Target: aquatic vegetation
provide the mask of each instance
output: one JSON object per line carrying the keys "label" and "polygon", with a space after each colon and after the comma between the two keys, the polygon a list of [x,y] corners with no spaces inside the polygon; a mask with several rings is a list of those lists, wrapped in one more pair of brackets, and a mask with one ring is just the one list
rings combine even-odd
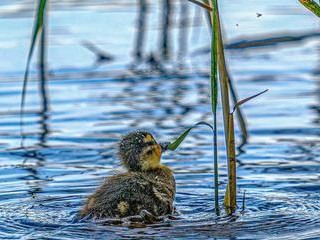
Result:
{"label": "aquatic vegetation", "polygon": [[223,113],[223,118],[225,137],[228,172],[228,182],[224,199],[224,205],[227,213],[230,214],[234,213],[236,209],[236,188],[237,184],[236,177],[236,167],[235,144],[234,121],[233,113],[237,110],[239,110],[240,105],[266,92],[267,90],[255,95],[242,100],[238,102],[234,91],[232,94],[236,101],[232,112],[230,114],[230,102],[229,98],[230,88],[230,83],[229,74],[226,65],[221,29],[218,6],[217,0],[213,0],[209,3],[207,0],[205,4],[201,2],[192,0],[192,2],[204,8],[209,11],[212,29],[211,44],[211,75],[210,79],[211,89],[211,105],[213,117],[213,127],[209,124],[204,122],[200,122],[184,131],[174,142],[169,144],[169,149],[174,150],[178,147],[193,128],[201,124],[208,125],[213,131],[213,146],[215,194],[215,211],[218,216],[220,212],[219,206],[218,165],[217,128],[217,115],[218,93],[218,85],[220,85],[220,91]]}
{"label": "aquatic vegetation", "polygon": [[304,6],[318,17],[320,17],[320,3],[315,2],[317,1],[311,0],[299,0],[301,4],[305,5]]}
{"label": "aquatic vegetation", "polygon": [[[228,161],[229,159],[228,166],[228,184],[226,189],[226,193],[224,199],[224,205],[228,214],[232,214],[236,209],[236,188],[237,184],[236,175],[236,153],[235,148],[234,125],[234,117],[233,115],[236,110],[237,109],[243,104],[252,99],[266,92],[267,90],[264,91],[257,94],[242,100],[236,103],[234,107],[232,112],[228,114],[228,126],[229,128],[227,142],[227,147]],[[242,205],[244,206],[244,202]]]}
{"label": "aquatic vegetation", "polygon": [[167,149],[171,150],[172,151],[176,150],[179,146],[184,140],[192,129],[200,125],[205,125],[209,127],[213,130],[213,129],[212,125],[206,122],[199,122],[194,125],[188,128],[174,141],[168,144]]}

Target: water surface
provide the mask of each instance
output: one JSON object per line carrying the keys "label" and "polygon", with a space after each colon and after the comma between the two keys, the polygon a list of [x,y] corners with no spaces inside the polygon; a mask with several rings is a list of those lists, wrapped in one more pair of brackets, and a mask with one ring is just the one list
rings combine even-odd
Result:
{"label": "water surface", "polygon": [[[96,238],[117,239],[121,238],[176,239],[315,239],[320,237],[320,164],[320,126],[319,37],[309,37],[299,42],[281,43],[267,47],[235,49],[227,51],[231,74],[236,83],[239,95],[243,98],[268,88],[269,92],[243,107],[249,126],[250,138],[247,144],[238,150],[239,206],[242,194],[246,190],[246,209],[235,221],[223,215],[218,218],[214,215],[212,140],[211,132],[204,128],[195,129],[188,139],[176,152],[166,153],[163,157],[163,163],[172,168],[177,182],[176,207],[179,214],[178,219],[167,219],[160,223],[139,228],[133,228],[125,224],[121,226],[107,225],[88,221],[80,222],[73,220],[86,199],[106,177],[122,170],[116,157],[116,143],[122,135],[133,129],[141,128],[149,130],[161,141],[173,140],[184,128],[198,121],[212,121],[209,97],[209,71],[210,55],[205,50],[209,43],[208,31],[204,21],[199,19],[201,11],[189,4],[190,22],[194,26],[188,33],[187,53],[179,57],[179,2],[175,2],[175,23],[172,30],[173,59],[164,65],[162,71],[153,70],[148,64],[138,65],[141,72],[131,71],[129,66],[136,61],[132,56],[135,36],[136,3],[132,1],[115,2],[93,1],[56,1],[51,5],[50,19],[48,63],[49,70],[48,105],[44,106],[36,78],[36,62],[32,67],[32,80],[28,86],[24,131],[27,136],[25,140],[26,149],[20,149],[19,109],[22,80],[32,23],[32,1],[2,1],[0,15],[2,30],[0,34],[0,54],[3,60],[0,64],[0,234],[2,238],[21,239],[86,239]],[[221,5],[226,41],[233,42],[247,35],[246,39],[274,34],[283,35],[294,33],[300,34],[318,31],[319,21],[293,1],[280,1],[224,1]],[[147,41],[144,51],[145,55],[157,54],[159,38],[162,29],[159,23],[159,6],[152,4],[150,8]],[[82,45],[82,41],[89,41],[115,57],[115,61],[99,65],[95,65],[95,55]],[[220,167],[220,196],[224,194],[227,179],[223,141],[223,127],[219,131]],[[240,134],[237,129],[237,140],[240,144]]]}

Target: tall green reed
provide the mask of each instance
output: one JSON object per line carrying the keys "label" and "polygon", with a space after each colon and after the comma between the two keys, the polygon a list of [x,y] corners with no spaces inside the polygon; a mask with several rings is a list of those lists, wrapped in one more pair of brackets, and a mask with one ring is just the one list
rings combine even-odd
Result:
{"label": "tall green reed", "polygon": [[[208,10],[211,24],[211,72],[210,76],[211,94],[211,105],[214,123],[213,127],[214,157],[214,171],[215,193],[215,210],[217,215],[220,215],[219,204],[218,168],[217,125],[218,84],[220,86],[220,93],[222,105],[226,148],[228,175],[228,182],[224,199],[224,206],[228,214],[234,213],[236,209],[236,188],[237,184],[236,173],[235,137],[234,126],[234,113],[236,110],[240,119],[240,127],[245,134],[244,137],[246,141],[246,128],[244,120],[240,111],[240,105],[264,93],[265,91],[240,101],[237,100],[235,89],[230,87],[231,81],[226,64],[222,34],[217,0],[214,0],[201,2],[197,0],[188,0]],[[198,124],[184,131],[182,135],[171,144],[175,146],[173,150],[177,148],[188,134],[192,128],[198,125]],[[231,93],[235,105],[232,112],[230,114],[230,106],[229,93]]]}

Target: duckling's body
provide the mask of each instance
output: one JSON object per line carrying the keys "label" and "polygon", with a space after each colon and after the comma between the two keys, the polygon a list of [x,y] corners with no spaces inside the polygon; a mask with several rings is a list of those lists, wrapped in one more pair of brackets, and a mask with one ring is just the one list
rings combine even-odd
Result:
{"label": "duckling's body", "polygon": [[[120,144],[119,156],[123,164],[128,170],[127,172],[113,176],[107,178],[104,183],[100,186],[94,194],[89,197],[81,212],[81,216],[88,216],[96,218],[119,217],[124,217],[138,215],[145,210],[155,216],[159,216],[172,213],[173,211],[173,204],[175,193],[175,180],[171,170],[167,167],[160,164],[161,148],[149,133],[138,131],[127,135]],[[133,146],[137,147],[140,143],[140,149],[129,149]]]}
{"label": "duckling's body", "polygon": [[142,210],[146,210],[153,215],[158,216],[172,213],[173,207],[173,201],[175,193],[175,181],[173,176],[171,170],[163,166],[153,170],[142,172],[129,172],[117,175],[107,178],[100,188],[88,199],[87,203],[82,211],[81,215],[89,215],[96,218],[111,217],[124,217],[138,215]]}

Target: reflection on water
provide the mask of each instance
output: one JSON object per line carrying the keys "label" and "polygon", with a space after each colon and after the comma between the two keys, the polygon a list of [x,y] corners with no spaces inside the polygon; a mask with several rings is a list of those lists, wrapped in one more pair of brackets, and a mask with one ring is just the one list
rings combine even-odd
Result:
{"label": "reflection on water", "polygon": [[[211,121],[209,94],[208,68],[209,54],[200,57],[183,55],[184,50],[183,42],[194,50],[207,45],[207,26],[197,29],[199,36],[196,46],[185,40],[189,30],[182,28],[189,20],[180,14],[188,9],[189,14],[197,11],[185,2],[166,1],[162,4],[171,4],[172,18],[168,18],[166,11],[156,10],[146,1],[137,1],[138,5],[132,4],[116,6],[130,16],[134,16],[137,8],[137,35],[131,32],[132,41],[123,33],[132,27],[134,21],[124,23],[121,11],[116,16],[110,9],[100,10],[103,17],[112,16],[114,22],[122,22],[124,29],[111,37],[95,35],[85,23],[89,16],[104,19],[91,8],[78,12],[78,21],[83,21],[82,29],[69,27],[75,35],[78,31],[93,34],[92,39],[80,34],[76,39],[72,34],[52,33],[53,45],[49,45],[48,66],[41,67],[40,78],[50,81],[30,81],[25,114],[26,149],[20,149],[19,104],[23,68],[19,64],[19,58],[15,59],[17,70],[11,71],[10,65],[3,65],[0,82],[0,224],[1,238],[34,239],[52,238],[59,239],[118,238],[197,239],[219,238],[226,239],[294,239],[319,238],[320,143],[319,112],[320,101],[319,68],[319,43],[317,37],[307,38],[298,45],[285,45],[281,48],[258,47],[254,48],[243,48],[228,52],[232,76],[237,82],[239,96],[243,98],[266,88],[270,89],[267,94],[245,106],[244,110],[248,119],[250,138],[238,153],[239,196],[246,190],[246,210],[234,220],[224,216],[218,218],[214,215],[213,192],[212,135],[204,128],[196,129],[178,151],[163,155],[163,162],[174,170],[177,183],[176,207],[179,214],[175,219],[169,218],[158,224],[135,229],[125,224],[120,226],[93,222],[78,222],[74,219],[84,200],[105,178],[121,170],[115,152],[116,143],[121,135],[132,129],[141,128],[149,130],[161,141],[171,140],[184,128],[198,121]],[[137,60],[143,59],[156,49],[160,49],[157,40],[163,29],[153,30],[157,24],[152,20],[148,21],[148,31],[141,19],[153,19],[155,15],[160,16],[160,20],[173,25],[168,34],[168,57],[174,51],[188,63],[192,63],[192,69],[187,64],[178,71],[168,63],[164,63],[155,55],[152,64],[144,66],[138,71],[126,70],[132,42],[136,47],[133,57]],[[58,66],[68,61],[80,59],[90,67],[95,57],[80,45],[84,41],[89,41],[99,50],[114,54],[115,58],[100,68],[81,67],[74,61],[75,68]],[[223,142],[223,130],[219,129],[221,197],[226,186],[226,174]],[[64,20],[69,13],[55,10],[50,14],[53,29],[64,29],[57,16]],[[13,32],[8,31],[7,36],[0,35],[0,43],[9,40],[16,42],[17,30],[13,27]],[[16,23],[21,25],[24,19],[14,19],[10,22],[1,18],[5,26]],[[263,14],[259,20],[267,28],[269,23]],[[251,12],[243,8],[242,18]],[[154,42],[158,48],[149,47],[149,41]],[[305,16],[292,15],[292,21]],[[1,53],[7,53],[6,49],[0,44]],[[57,36],[66,43],[57,44]],[[250,28],[246,30],[252,35],[256,32]],[[100,8],[104,1],[95,1]],[[140,50],[140,41],[147,43]],[[174,40],[180,41],[181,45],[174,45]],[[226,24],[226,29],[232,29],[232,25]],[[238,143],[242,139],[237,131]],[[230,7],[239,6],[235,3],[230,3]],[[124,35],[127,42],[121,42]],[[244,21],[239,26],[249,23]],[[44,70],[49,67],[49,74]],[[242,204],[239,197],[238,205]]]}
{"label": "reflection on water", "polygon": [[160,42],[161,56],[163,60],[167,60],[169,59],[171,46],[170,45],[170,35],[172,24],[172,13],[171,15],[172,9],[172,0],[166,0],[162,1],[162,30]]}

